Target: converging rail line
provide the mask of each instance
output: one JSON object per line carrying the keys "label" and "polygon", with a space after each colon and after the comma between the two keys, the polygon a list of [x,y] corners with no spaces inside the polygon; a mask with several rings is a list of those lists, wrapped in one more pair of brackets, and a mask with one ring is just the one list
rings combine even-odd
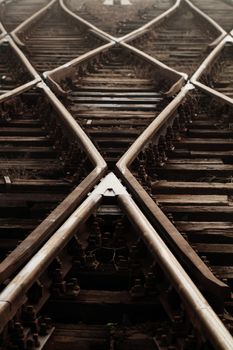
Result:
{"label": "converging rail line", "polygon": [[[82,60],[78,64],[72,63],[72,68],[66,67],[48,73],[49,79],[53,81],[53,86],[59,95],[63,95],[62,101],[74,117],[80,124],[99,150],[110,167],[113,169],[118,159],[156,116],[169,102],[171,98],[165,94],[177,82],[183,79],[181,76],[158,65],[125,48],[114,47],[110,49],[102,51],[88,59]],[[60,88],[55,84],[59,82]]]}
{"label": "converging rail line", "polygon": [[233,270],[232,266],[233,246],[233,181],[233,139],[232,34],[226,34],[231,28],[232,2],[214,0],[215,8],[210,9],[206,1],[190,0],[143,1],[63,0],[6,0],[0,2],[0,182],[0,350],[76,350],[233,350]]}
{"label": "converging rail line", "polygon": [[212,49],[210,45],[222,35],[222,32],[205,18],[197,12],[188,4],[184,2],[182,6],[178,7],[165,18],[155,23],[143,33],[139,33],[132,37],[129,37],[129,44],[136,47],[178,71],[186,73],[190,75],[195,71],[204,59],[209,54]]}
{"label": "converging rail line", "polygon": [[212,0],[211,2],[207,0],[192,0],[192,3],[202,10],[203,11],[213,19],[227,31],[231,31],[233,28],[233,4],[231,0]]}
{"label": "converging rail line", "polygon": [[0,6],[0,18],[4,26],[9,33],[13,30],[26,20],[31,16],[48,4],[51,0],[33,0],[33,2],[30,0],[14,0],[8,1],[3,0]]}
{"label": "converging rail line", "polygon": [[[14,315],[18,314],[8,328],[8,336],[5,340],[11,339],[10,345],[27,349],[39,347],[65,349],[69,343],[70,349],[75,349],[78,341],[83,347],[129,349],[139,345],[148,349],[155,349],[160,347],[177,348],[183,347],[197,349],[211,348],[212,343],[216,349],[231,350],[232,338],[216,315],[185,272],[149,223],[117,178],[113,174],[109,174],[65,223],[0,294],[1,330]],[[54,324],[57,328],[53,337]],[[51,316],[56,323],[51,324]],[[202,328],[197,327],[197,319]],[[218,335],[214,330],[218,327]],[[51,341],[46,344],[51,336]]]}
{"label": "converging rail line", "polygon": [[31,22],[22,27],[17,31],[13,33],[17,36],[16,41],[20,40],[20,44],[23,50],[36,70],[41,73],[47,70],[53,69],[93,49],[106,43],[103,39],[96,34],[90,33],[90,29],[72,17],[61,8],[59,4],[56,2],[42,12]]}
{"label": "converging rail line", "polygon": [[[195,90],[180,95],[180,102],[172,109],[167,107],[163,116],[165,122],[156,125],[156,120],[146,131],[147,137],[139,148],[140,143],[136,143],[119,163],[118,167],[127,182],[131,175],[123,168],[125,163],[131,164],[129,170],[135,176],[130,181],[130,185],[144,203],[150,216],[154,216],[154,221],[161,227],[167,228],[163,237],[165,238],[168,244],[177,245],[176,249],[179,253],[186,255],[185,260],[191,259],[188,268],[192,270],[191,263],[199,264],[199,270],[195,268],[192,273],[197,279],[201,269],[201,265],[191,252],[187,248],[183,238],[185,239],[219,280],[219,283],[210,276],[211,284],[202,281],[202,287],[215,297],[210,298],[216,310],[220,312],[228,327],[232,330],[231,316],[232,312],[232,292],[225,294],[226,290],[222,282],[232,290],[232,271],[231,260],[232,248],[231,233],[232,227],[231,214],[231,173],[232,139],[228,124],[231,120],[232,106],[227,105],[224,100],[220,104],[218,99],[207,93]],[[136,178],[153,200],[156,205],[139,189]],[[172,224],[163,217],[163,212]],[[153,124],[156,130],[154,134]]]}
{"label": "converging rail line", "polygon": [[[94,3],[92,1],[88,0],[84,2],[82,1],[65,0],[64,2],[66,6],[76,14],[107,33],[117,37],[122,37],[145,24],[158,16],[170,8],[175,2],[175,0],[158,1],[155,3],[152,1],[148,1],[143,5],[139,2],[135,2],[130,6],[122,6],[120,3],[113,6],[105,6],[104,2]],[[125,17],[126,10],[128,15],[129,16]]]}

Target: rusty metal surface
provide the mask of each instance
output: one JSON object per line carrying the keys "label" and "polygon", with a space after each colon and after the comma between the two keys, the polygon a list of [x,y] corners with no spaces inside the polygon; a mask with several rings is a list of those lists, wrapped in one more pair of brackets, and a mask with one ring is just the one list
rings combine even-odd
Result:
{"label": "rusty metal surface", "polygon": [[[184,1],[181,6],[178,6],[169,11],[168,15],[154,22],[150,28],[140,35],[136,35],[128,38],[126,41],[132,45],[163,62],[174,69],[184,72],[189,75],[192,75],[201,63],[209,54],[212,49],[212,46],[216,45],[227,33],[219,26],[211,21],[208,17],[190,3],[189,1]],[[165,40],[168,45],[163,45]]]}
{"label": "rusty metal surface", "polygon": [[179,256],[183,261],[204,284],[218,295],[223,296],[229,292],[226,285],[216,278],[177,230],[167,217],[163,213],[146,192],[130,171],[130,166],[137,156],[152,139],[158,137],[161,129],[165,126],[165,130],[169,123],[169,118],[171,121],[175,111],[189,93],[189,89],[192,89],[192,86],[185,86],[182,90],[172,102],[144,132],[136,141],[120,160],[116,166],[119,174],[144,208],[151,219],[153,218],[155,223],[159,223],[159,226],[165,234],[164,238],[168,235],[168,239],[167,243],[170,242],[175,250],[179,251]]}
{"label": "rusty metal surface", "polygon": [[131,197],[113,174],[109,174],[74,213],[70,217],[35,255],[31,260],[18,274],[0,294],[0,311],[1,317],[0,325],[1,330],[23,304],[22,296],[26,295],[36,279],[37,281],[54,259],[62,250],[73,236],[82,223],[87,220],[95,208],[99,206],[104,197],[117,197],[120,204],[139,234],[140,234],[152,253],[158,264],[160,265],[173,286],[181,297],[183,304],[191,318],[191,321],[194,327],[202,336],[210,341],[216,349],[231,349],[232,345],[232,338],[226,329],[178,262],[169,250],[134,202]]}
{"label": "rusty metal surface", "polygon": [[[70,215],[77,205],[79,205],[83,199],[94,185],[96,184],[106,171],[106,163],[95,148],[91,142],[64,107],[57,99],[46,85],[41,82],[37,86],[53,107],[64,128],[66,128],[70,134],[72,138],[78,142],[92,163],[94,168],[90,173],[70,195],[29,235],[12,253],[7,256],[0,266],[0,278],[2,282],[11,276],[15,271],[20,266],[34,254],[41,244],[50,237],[56,228]],[[26,90],[22,86],[22,90],[18,91],[18,95]],[[17,96],[16,92],[12,96]]]}
{"label": "rusty metal surface", "polygon": [[[172,152],[175,133],[185,134],[192,117],[198,115],[195,105],[206,93],[213,106],[226,119],[229,115],[233,104],[229,85],[225,90],[218,87],[218,60],[226,65],[222,55],[232,44],[232,36],[198,7],[198,1],[177,0],[172,7],[148,23],[128,34],[117,38],[99,29],[98,20],[91,23],[69,10],[64,0],[53,0],[38,11],[24,9],[18,18],[10,38],[0,23],[0,45],[7,44],[30,77],[27,81],[18,79],[12,91],[4,91],[0,97],[1,111],[0,131],[6,152],[10,142],[18,142],[17,136],[11,141],[11,134],[35,133],[34,127],[18,129],[18,125],[27,125],[30,107],[22,108],[21,96],[29,95],[29,101],[39,93],[43,97],[39,111],[35,107],[35,114],[40,114],[46,102],[51,108],[47,123],[49,130],[45,143],[52,139],[55,148],[64,148],[58,160],[67,170],[74,151],[67,143],[78,147],[88,160],[76,165],[79,177],[74,188],[66,194],[54,193],[54,197],[63,198],[59,205],[48,211],[46,217],[17,244],[13,243],[13,249],[0,263],[0,327],[5,336],[0,339],[0,347],[9,338],[23,349],[46,348],[54,329],[41,311],[43,306],[56,315],[52,305],[63,307],[64,317],[72,302],[66,298],[74,298],[73,310],[84,324],[87,335],[90,329],[84,322],[89,316],[92,324],[93,312],[89,313],[89,308],[100,307],[103,312],[96,312],[102,323],[116,320],[120,328],[111,322],[104,338],[109,344],[108,348],[149,348],[179,349],[184,346],[189,349],[203,349],[207,346],[217,349],[232,349],[233,340],[228,331],[232,329],[231,265],[216,266],[200,253],[201,241],[191,245],[181,228],[184,222],[176,222],[168,209],[159,204],[165,199],[171,205],[173,191],[177,184],[171,184],[160,192],[152,193],[157,184],[156,171],[169,176],[166,166],[168,149]],[[183,11],[188,22],[192,13],[204,32],[195,32],[195,22],[186,28],[192,41],[187,43],[186,51],[182,47],[174,64],[168,60],[162,46],[160,61],[142,50],[138,42],[149,46],[150,33],[156,36],[176,14]],[[20,189],[25,188],[28,193],[24,193],[26,206],[34,200],[29,188],[47,186],[44,178],[18,178],[4,173],[0,185],[9,207],[14,196],[22,201]],[[141,303],[147,315],[145,321],[150,323],[149,314],[156,310],[158,320],[150,325],[159,331],[148,335],[143,324],[143,340],[135,333],[136,340],[131,337],[137,327],[132,329],[127,319],[129,310],[123,311],[120,322],[112,303],[117,305],[123,301],[124,307],[135,309],[135,319]],[[106,275],[105,284],[122,280],[121,273],[131,275],[125,292],[101,288],[97,291],[80,289],[76,276],[93,281],[92,290],[98,275],[103,284],[103,271]],[[131,248],[138,244],[142,248],[142,240],[146,244],[142,251],[150,250],[154,267],[159,265],[159,272],[155,268],[158,290],[147,284],[149,257],[145,255],[140,268],[135,262]],[[220,188],[222,196],[217,196],[214,203],[231,201],[228,183],[210,188]],[[231,122],[228,130],[199,130],[199,134],[206,132],[206,144],[211,134],[227,134],[227,140],[220,142],[230,144]],[[209,36],[205,43],[207,49],[198,61],[193,48],[200,49],[205,30]],[[69,186],[69,170],[68,177],[49,179],[50,186]],[[14,171],[24,165],[12,156],[13,160],[2,159],[2,168],[7,161]],[[113,276],[107,257],[112,248],[114,252],[114,267],[120,273]],[[228,165],[217,158],[209,170],[215,172],[220,162],[224,172],[229,173]],[[122,242],[121,229],[125,232],[123,254],[117,257],[117,238]],[[33,226],[29,221],[21,225],[13,220],[12,230]],[[128,188],[128,193],[113,173],[102,179],[109,170],[114,170]],[[113,225],[116,219],[112,242],[109,232],[99,233]],[[133,281],[135,265],[144,277]],[[4,251],[12,242],[3,237],[1,243]],[[30,163],[26,156],[24,161],[30,167],[38,167],[38,159]],[[55,316],[55,328],[59,329],[61,320]],[[176,118],[182,125],[172,131]],[[138,234],[138,241],[131,241],[132,232]],[[232,248],[226,243],[227,261]],[[170,38],[165,38],[166,46],[173,44]],[[8,226],[2,219],[1,232]],[[22,23],[26,13],[33,14]],[[107,317],[103,301],[104,295],[106,299]],[[214,227],[215,238],[219,233],[219,229]],[[13,12],[8,22],[15,21]],[[50,42],[45,35],[48,31],[51,36]],[[80,244],[79,237],[84,242],[85,250]],[[33,193],[40,199],[43,193]],[[14,130],[10,129],[8,123],[14,124]],[[44,159],[44,166],[49,168],[48,162]],[[180,189],[187,192],[186,184]],[[180,168],[186,160],[181,158]],[[71,116],[72,108],[78,111]],[[68,142],[63,132],[70,136]],[[199,221],[194,226],[204,226]],[[198,289],[206,295],[207,302]],[[74,278],[66,280],[67,274]],[[43,128],[38,132],[44,136]],[[174,35],[174,27],[169,35]],[[99,254],[99,262],[94,252]],[[148,299],[148,289],[152,293]],[[125,338],[122,344],[122,331]],[[176,166],[177,159],[171,164]],[[224,105],[224,114],[220,109]]]}

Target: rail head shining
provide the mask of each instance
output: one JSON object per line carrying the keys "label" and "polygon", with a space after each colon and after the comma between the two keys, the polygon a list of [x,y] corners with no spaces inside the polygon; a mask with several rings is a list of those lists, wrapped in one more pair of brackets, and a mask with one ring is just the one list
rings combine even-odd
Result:
{"label": "rail head shining", "polygon": [[221,52],[227,43],[231,43],[233,46],[233,37],[229,35],[228,35],[224,37],[213,50],[206,58],[197,70],[193,75],[190,80],[191,80],[191,83],[195,84],[199,80],[201,76],[209,70],[215,61],[218,56]]}
{"label": "rail head shining", "polygon": [[72,60],[65,64],[54,69],[53,70],[44,72],[43,75],[48,84],[56,94],[61,95],[65,95],[66,93],[59,84],[63,78],[64,79],[67,75],[67,74],[72,76],[75,72],[76,67],[89,60],[107,51],[113,47],[115,46],[115,42],[111,42],[90,51]]}
{"label": "rail head shining", "polygon": [[48,84],[57,95],[65,96],[68,93],[62,89],[61,82],[65,78],[74,76],[75,73],[78,67],[89,63],[93,59],[98,58],[102,54],[107,52],[115,47],[122,49],[143,61],[144,61],[160,72],[161,71],[164,78],[168,78],[172,85],[167,92],[164,93],[164,95],[169,96],[173,96],[179,92],[181,88],[185,83],[188,78],[189,77],[185,74],[178,72],[152,57],[133,47],[125,43],[116,44],[115,42],[111,42],[98,48],[91,51],[53,70],[45,72],[43,75],[46,80]]}
{"label": "rail head shining", "polygon": [[226,35],[220,42],[216,47],[205,60],[199,68],[194,74],[191,78],[191,82],[194,86],[207,93],[213,96],[217,99],[222,102],[224,102],[232,107],[233,103],[233,98],[230,97],[210,87],[204,83],[201,82],[200,79],[203,75],[209,73],[215,62],[217,61],[218,57],[227,45],[231,45],[233,48],[233,37],[230,35]]}
{"label": "rail head shining", "polygon": [[156,231],[138,207],[130,195],[113,173],[109,173],[83,203],[74,212],[47,242],[33,257],[0,294],[0,330],[2,331],[6,325],[25,302],[25,295],[33,284],[43,273],[54,259],[63,249],[68,243],[82,223],[86,221],[96,208],[101,204],[103,197],[110,195],[116,197],[119,204],[151,252],[156,261],[161,267],[180,297],[195,329],[218,350],[231,350],[233,347],[233,340],[228,331],[212,309],[206,300],[160,237]]}
{"label": "rail head shining", "polygon": [[179,92],[188,79],[188,75],[186,73],[180,72],[168,66],[162,62],[137,48],[127,43],[123,42],[119,44],[120,46],[125,48],[131,52],[155,67],[159,68],[162,70],[165,77],[169,77],[177,81],[174,84],[166,94],[171,95],[173,95]]}
{"label": "rail head shining", "polygon": [[[94,168],[89,174],[58,206],[41,224],[37,227],[4,259],[0,265],[0,282],[3,282],[12,276],[12,274],[28,260],[54,232],[85,198],[89,192],[107,172],[107,164],[88,137],[77,123],[49,88],[42,81],[36,85],[46,97],[57,113],[57,116],[73,137],[80,145],[92,163]],[[13,97],[25,91],[22,87],[20,91],[15,91],[9,96]]]}
{"label": "rail head shining", "polygon": [[50,89],[44,82],[38,83],[38,85],[49,99],[54,108],[70,130],[81,144],[84,150],[95,167],[97,171],[102,171],[107,169],[107,165],[105,161],[96,148],[92,142],[77,122],[64,106],[58,99]]}
{"label": "rail head shining", "polygon": [[145,209],[145,211],[152,221],[157,223],[161,229],[161,232],[165,232],[170,244],[179,255],[185,266],[189,268],[199,281],[202,284],[221,300],[223,298],[230,295],[228,286],[214,276],[213,274],[176,228],[173,224],[144,189],[129,169],[131,165],[138,155],[160,130],[163,126],[167,124],[178,107],[185,99],[188,95],[189,91],[195,88],[192,84],[188,83],[174,99],[154,120],[132,145],[129,149],[118,162],[116,165],[116,172],[122,180],[134,195],[137,200]]}

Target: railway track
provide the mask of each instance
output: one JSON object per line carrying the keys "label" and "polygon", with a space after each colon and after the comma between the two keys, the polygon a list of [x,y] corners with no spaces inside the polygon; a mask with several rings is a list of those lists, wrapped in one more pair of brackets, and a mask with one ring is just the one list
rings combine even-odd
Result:
{"label": "railway track", "polygon": [[3,39],[0,43],[0,94],[2,94],[12,90],[22,85],[27,83],[35,78],[33,72],[28,70],[25,66],[25,62],[22,62],[21,54],[19,50],[16,46],[11,39]]}
{"label": "railway track", "polygon": [[[1,261],[0,274],[1,283],[5,281],[20,265],[27,255],[33,254],[33,243],[38,244],[45,239],[47,234],[51,234],[51,226],[54,220],[48,219],[46,223],[42,222],[52,213],[53,218],[59,221],[64,215],[68,205],[63,202],[67,197],[94,168],[89,159],[81,149],[77,139],[75,140],[70,130],[65,125],[58,113],[54,108],[43,90],[34,88],[4,100],[1,104],[0,139],[1,164],[0,168],[1,176],[0,184],[1,198],[0,203],[1,207],[0,230],[1,234],[0,243],[0,257]],[[16,248],[20,242],[24,242],[28,235],[31,252],[26,252],[20,247]],[[62,212],[53,212],[61,202]],[[69,204],[71,206],[72,201],[70,197]],[[15,247],[18,254],[14,251]]]}
{"label": "railway track", "polygon": [[[220,103],[214,96],[198,91],[188,93],[182,103],[177,104],[177,108],[170,116],[170,121],[165,124],[160,124],[155,139],[147,142],[147,148],[138,157],[131,166],[131,171],[150,195],[153,200],[171,221],[180,233],[197,253],[218,279],[227,284],[232,292],[232,236],[231,232],[233,227],[231,198],[232,184],[232,137],[230,128],[232,113],[232,106],[227,106],[224,102]],[[232,302],[232,293],[222,300],[222,314],[228,327],[232,331],[233,300]],[[221,304],[216,296],[211,300],[216,310]],[[144,204],[149,203],[144,196]],[[132,186],[136,187],[131,179]]]}
{"label": "railway track", "polygon": [[[27,349],[39,347],[60,349],[77,348],[77,343],[84,348],[109,349],[121,349],[144,348],[153,350],[162,347],[173,349],[191,348],[198,349],[211,348],[213,341],[211,328],[198,311],[193,313],[192,306],[204,307],[203,313],[210,318],[214,325],[219,327],[220,335],[216,337],[216,341],[224,340],[221,344],[228,347],[230,338],[223,326],[187,275],[147,221],[127,192],[114,175],[110,173],[66,222],[64,228],[60,228],[16,277],[12,282],[16,287],[12,295],[11,290],[11,282],[1,293],[0,313],[6,317],[1,319],[0,326],[2,331],[11,315],[19,314],[9,325],[6,338],[2,338],[1,346],[7,348],[17,347]],[[176,283],[181,278],[193,287],[193,294],[189,288],[179,289]],[[196,327],[195,321],[198,317],[206,330],[206,334]],[[4,301],[11,302],[15,300],[13,309],[5,307]],[[177,268],[181,271],[171,276],[170,272]],[[150,246],[151,252],[147,247],[152,237],[153,242]],[[18,287],[17,280],[24,284],[22,288]],[[169,263],[163,254],[170,258]],[[54,325],[57,329],[53,335]],[[159,256],[158,250],[164,253]],[[31,285],[36,277],[37,282]]]}
{"label": "railway track", "polygon": [[[67,280],[70,289],[65,295],[60,291],[59,282],[55,277],[53,294],[44,307],[42,313],[53,320],[56,330],[44,349],[66,349],[68,345],[70,349],[76,349],[77,343],[85,348],[109,349],[113,348],[122,349],[142,348],[155,349],[158,344],[165,343],[171,346],[176,342],[170,341],[167,332],[168,327],[172,332],[172,322],[178,326],[180,319],[179,311],[169,319],[169,314],[164,310],[163,303],[156,295],[163,284],[156,290],[155,274],[156,268],[151,268],[153,261],[140,240],[137,234],[122,210],[115,204],[108,205],[102,205],[88,221],[85,238],[79,238],[79,251],[74,265]],[[183,334],[181,341],[185,342]],[[188,345],[188,333],[186,341]]]}
{"label": "railway track", "polygon": [[[81,1],[65,0],[65,5],[76,14],[107,33],[117,37],[121,37],[124,36],[145,24],[158,16],[170,8],[175,2],[174,0],[169,0],[161,1],[154,3],[150,1],[145,3],[145,5],[135,3],[133,6],[127,6],[127,9],[119,3],[114,6],[106,6],[102,4],[97,4],[90,1]],[[127,18],[125,15],[127,11]]]}
{"label": "railway track", "polygon": [[198,80],[202,83],[213,89],[216,92],[218,92],[232,99],[233,97],[233,83],[231,78],[233,69],[233,62],[232,58],[233,48],[233,41],[231,37],[227,36],[216,48],[214,51],[210,61],[207,67],[198,74]]}
{"label": "railway track", "polygon": [[205,13],[217,22],[223,28],[228,32],[232,30],[233,28],[233,5],[231,1],[223,0],[224,1],[216,0],[211,1],[211,3],[207,0],[208,1],[196,0],[192,0],[192,3],[202,10]]}
{"label": "railway track", "polygon": [[[231,44],[226,38],[217,46],[196,76],[184,86],[187,74],[191,76],[203,60],[214,47],[212,43],[224,33],[197,12],[188,1],[183,1],[164,18],[141,32],[145,34],[133,33],[127,39],[135,48],[123,42],[115,42],[67,11],[65,5],[91,23],[115,36],[123,36],[159,15],[173,5],[174,1],[160,1],[152,8],[147,0],[143,9],[138,11],[139,6],[104,6],[105,12],[93,15],[93,0],[76,9],[82,2],[56,1],[11,33],[14,42],[7,36],[0,44],[1,67],[0,133],[0,350],[70,349],[123,350],[231,350],[233,329],[232,208],[232,166],[233,147],[232,126],[233,104],[230,99],[220,97],[219,92],[231,97]],[[4,15],[8,32],[49,2],[44,0],[33,2],[30,7],[28,0],[6,2]],[[143,50],[172,68],[164,65],[136,48]],[[113,21],[111,14],[112,8],[119,10]],[[124,20],[121,10],[127,11],[128,21]],[[30,62],[24,56],[17,46],[23,49]],[[120,181],[111,171],[115,171],[126,187]]]}
{"label": "railway track", "polygon": [[29,0],[14,0],[10,1],[3,1],[0,6],[0,17],[3,24],[5,28],[9,33],[30,17],[45,6],[51,1],[47,0],[35,0],[32,2]]}
{"label": "railway track", "polygon": [[203,60],[207,57],[211,50],[210,44],[214,42],[221,34],[217,29],[204,18],[189,6],[188,4],[184,3],[183,6],[178,7],[177,9],[161,22],[156,23],[143,34],[137,34],[135,38],[130,38],[130,45],[136,46],[136,47],[180,72],[184,72],[190,75],[195,71]]}
{"label": "railway track", "polygon": [[88,27],[86,27],[68,14],[62,9],[58,3],[54,3],[48,10],[41,14],[39,18],[31,23],[20,29],[20,31],[15,33],[22,43],[23,45],[23,50],[36,70],[41,73],[47,70],[53,69],[97,47],[104,43],[103,39],[96,35],[90,32]]}
{"label": "railway track", "polygon": [[[48,74],[54,81],[59,83],[64,96],[62,100],[66,107],[98,148],[111,169],[113,169],[118,159],[158,114],[169,102],[172,98],[165,94],[181,77],[173,72],[167,71],[161,67],[154,65],[127,49],[114,47],[83,61],[79,64],[73,66],[72,70],[64,68]],[[62,75],[62,79],[58,78]]]}

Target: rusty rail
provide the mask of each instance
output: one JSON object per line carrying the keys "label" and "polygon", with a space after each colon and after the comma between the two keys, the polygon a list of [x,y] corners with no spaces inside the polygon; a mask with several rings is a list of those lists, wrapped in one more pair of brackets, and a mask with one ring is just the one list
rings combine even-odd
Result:
{"label": "rusty rail", "polygon": [[171,77],[171,76],[175,76],[179,77],[179,79],[177,83],[172,87],[168,93],[169,94],[173,94],[177,93],[188,79],[188,75],[185,73],[176,71],[176,70],[168,66],[162,62],[154,58],[140,50],[134,47],[127,43],[126,43],[121,42],[121,46],[126,48],[132,52],[136,55],[142,58],[153,65],[159,67],[164,70],[164,74]]}
{"label": "rusty rail", "polygon": [[233,340],[231,336],[195,285],[171,252],[164,243],[128,193],[112,172],[105,178],[81,205],[54,234],[38,252],[33,257],[0,294],[0,329],[2,330],[24,303],[26,294],[35,281],[40,277],[54,259],[63,249],[66,246],[82,223],[87,220],[90,215],[100,204],[104,196],[115,196],[123,210],[128,216],[131,222],[163,270],[181,298],[193,325],[204,338],[209,340],[215,349],[224,350],[232,349],[233,344]]}
{"label": "rusty rail", "polygon": [[194,275],[198,281],[209,289],[216,295],[221,298],[229,294],[229,288],[222,282],[216,278],[179,232],[171,222],[140,184],[131,172],[129,168],[130,166],[137,156],[144,148],[149,141],[159,133],[162,128],[168,126],[173,114],[177,108],[184,100],[188,94],[189,90],[193,88],[192,84],[187,84],[175,98],[160,114],[140,136],[125,154],[119,161],[116,166],[116,171],[130,190],[134,195],[138,203],[142,205],[151,221],[158,227],[162,237],[166,240],[167,244],[175,251],[185,265]]}
{"label": "rusty rail", "polygon": [[[105,52],[112,48],[116,45],[113,41],[112,43],[107,44],[88,53],[78,57],[77,59],[71,61],[66,64],[55,69],[44,73],[44,77],[46,78],[49,85],[58,95],[64,95],[65,93],[59,84],[61,80],[68,76],[72,76],[77,66],[88,63],[88,61],[96,57],[100,54]],[[169,78],[174,81],[173,85],[167,93],[168,96],[172,95],[177,93],[185,83],[188,78],[186,74],[178,72],[159,61],[146,54],[139,50],[125,43],[119,43],[117,45],[127,50],[131,53],[143,60],[147,62],[151,65],[156,69],[163,70],[163,75]]]}
{"label": "rusty rail", "polygon": [[206,91],[210,94],[221,100],[224,100],[227,104],[232,105],[233,101],[233,99],[214,89],[213,89],[201,82],[199,80],[203,74],[208,73],[216,60],[218,56],[224,48],[227,43],[231,43],[233,46],[233,39],[230,35],[226,35],[223,39],[205,60],[199,68],[194,74],[191,78],[191,83],[195,86],[199,88],[204,91]]}
{"label": "rusty rail", "polygon": [[61,94],[62,96],[66,92],[62,90],[61,86],[59,86],[60,81],[66,77],[67,75],[71,75],[74,73],[76,65],[80,65],[85,62],[99,55],[100,54],[105,52],[114,46],[116,44],[113,42],[111,42],[89,52],[83,55],[81,55],[77,58],[53,70],[49,71],[43,73],[44,78],[46,79],[49,86],[59,95]]}
{"label": "rusty rail", "polygon": [[[76,188],[35,230],[30,234],[27,237],[12,253],[10,253],[0,265],[0,281],[2,282],[9,278],[14,273],[29,259],[54,232],[56,230],[61,226],[64,221],[75,209],[82,201],[95,184],[100,180],[107,171],[107,167],[106,163],[103,159],[90,140],[73,118],[48,87],[41,81],[37,86],[39,87],[50,103],[57,112],[61,123],[67,128],[80,144],[94,166],[94,169]],[[19,90],[10,96],[14,96],[25,90],[23,87],[21,92],[19,88]]]}

